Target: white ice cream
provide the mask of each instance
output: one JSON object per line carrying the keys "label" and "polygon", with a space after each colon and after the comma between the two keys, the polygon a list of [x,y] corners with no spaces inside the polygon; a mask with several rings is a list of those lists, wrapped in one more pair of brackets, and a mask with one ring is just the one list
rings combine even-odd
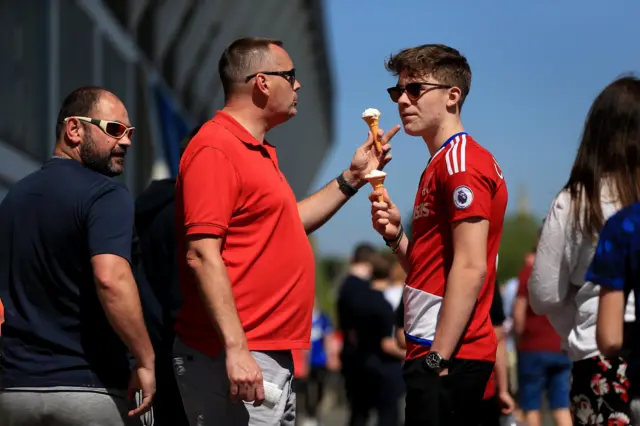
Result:
{"label": "white ice cream", "polygon": [[365,179],[370,179],[379,177],[386,176],[386,172],[382,171],[375,169],[377,170],[374,170],[365,176]]}
{"label": "white ice cream", "polygon": [[362,118],[376,117],[380,117],[381,115],[380,111],[374,108],[367,108],[362,114]]}

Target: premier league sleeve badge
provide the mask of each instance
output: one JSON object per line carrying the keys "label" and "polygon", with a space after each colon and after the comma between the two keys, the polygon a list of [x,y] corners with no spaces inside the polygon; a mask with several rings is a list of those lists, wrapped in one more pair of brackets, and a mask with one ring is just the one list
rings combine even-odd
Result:
{"label": "premier league sleeve badge", "polygon": [[464,209],[468,207],[472,204],[473,198],[473,191],[469,187],[465,186],[458,186],[453,192],[453,202],[457,209]]}

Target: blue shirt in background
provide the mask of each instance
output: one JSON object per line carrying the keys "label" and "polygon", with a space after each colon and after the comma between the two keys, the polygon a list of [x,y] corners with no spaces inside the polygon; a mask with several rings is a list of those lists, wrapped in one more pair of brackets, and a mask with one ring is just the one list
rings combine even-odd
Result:
{"label": "blue shirt in background", "polygon": [[[619,211],[606,222],[600,234],[599,241],[591,264],[584,279],[600,286],[624,292],[626,297],[633,290],[635,295],[640,294],[640,203],[636,203]],[[631,344],[625,341],[625,346],[629,345],[631,349],[631,358],[629,362],[629,369],[628,376],[635,376],[638,370],[639,358],[636,346],[640,340],[639,330],[636,326]],[[636,319],[640,313],[640,297],[636,296],[635,301]]]}
{"label": "blue shirt in background", "polygon": [[312,319],[311,340],[310,363],[311,367],[325,367],[327,362],[327,355],[323,340],[333,332],[330,318],[326,314],[314,309]]}

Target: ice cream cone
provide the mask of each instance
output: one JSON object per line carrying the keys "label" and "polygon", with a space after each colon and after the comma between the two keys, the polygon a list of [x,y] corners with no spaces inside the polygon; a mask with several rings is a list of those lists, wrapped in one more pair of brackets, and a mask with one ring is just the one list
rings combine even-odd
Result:
{"label": "ice cream cone", "polygon": [[[386,178],[386,173],[375,169],[375,171],[365,176],[365,179],[370,183],[374,190],[384,187],[384,182]],[[378,202],[384,202],[384,198],[382,194],[378,196]]]}
{"label": "ice cream cone", "polygon": [[378,137],[379,123],[380,113],[377,109],[369,108],[363,112],[362,116],[363,120],[367,123],[373,136],[376,149],[378,153],[382,153],[382,147]]}
{"label": "ice cream cone", "polygon": [[364,119],[368,125],[372,134],[377,152],[380,153],[382,150],[381,144],[378,138],[379,122],[379,118],[371,117],[365,117]]}

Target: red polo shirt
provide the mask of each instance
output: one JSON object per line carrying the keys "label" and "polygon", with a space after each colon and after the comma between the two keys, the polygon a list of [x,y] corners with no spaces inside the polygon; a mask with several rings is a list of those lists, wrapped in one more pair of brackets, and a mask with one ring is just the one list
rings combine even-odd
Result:
{"label": "red polo shirt", "polygon": [[207,122],[190,142],[181,160],[176,187],[176,211],[181,289],[184,302],[177,317],[176,330],[183,342],[206,355],[215,356],[222,347],[220,339],[204,308],[193,274],[187,266],[185,237],[189,235],[210,235],[223,238],[222,255],[231,284],[236,307],[251,350],[286,350],[305,349],[309,347],[314,297],[314,258],[311,246],[301,222],[294,194],[278,166],[275,147],[258,141],[228,114],[218,111],[211,121]]}

